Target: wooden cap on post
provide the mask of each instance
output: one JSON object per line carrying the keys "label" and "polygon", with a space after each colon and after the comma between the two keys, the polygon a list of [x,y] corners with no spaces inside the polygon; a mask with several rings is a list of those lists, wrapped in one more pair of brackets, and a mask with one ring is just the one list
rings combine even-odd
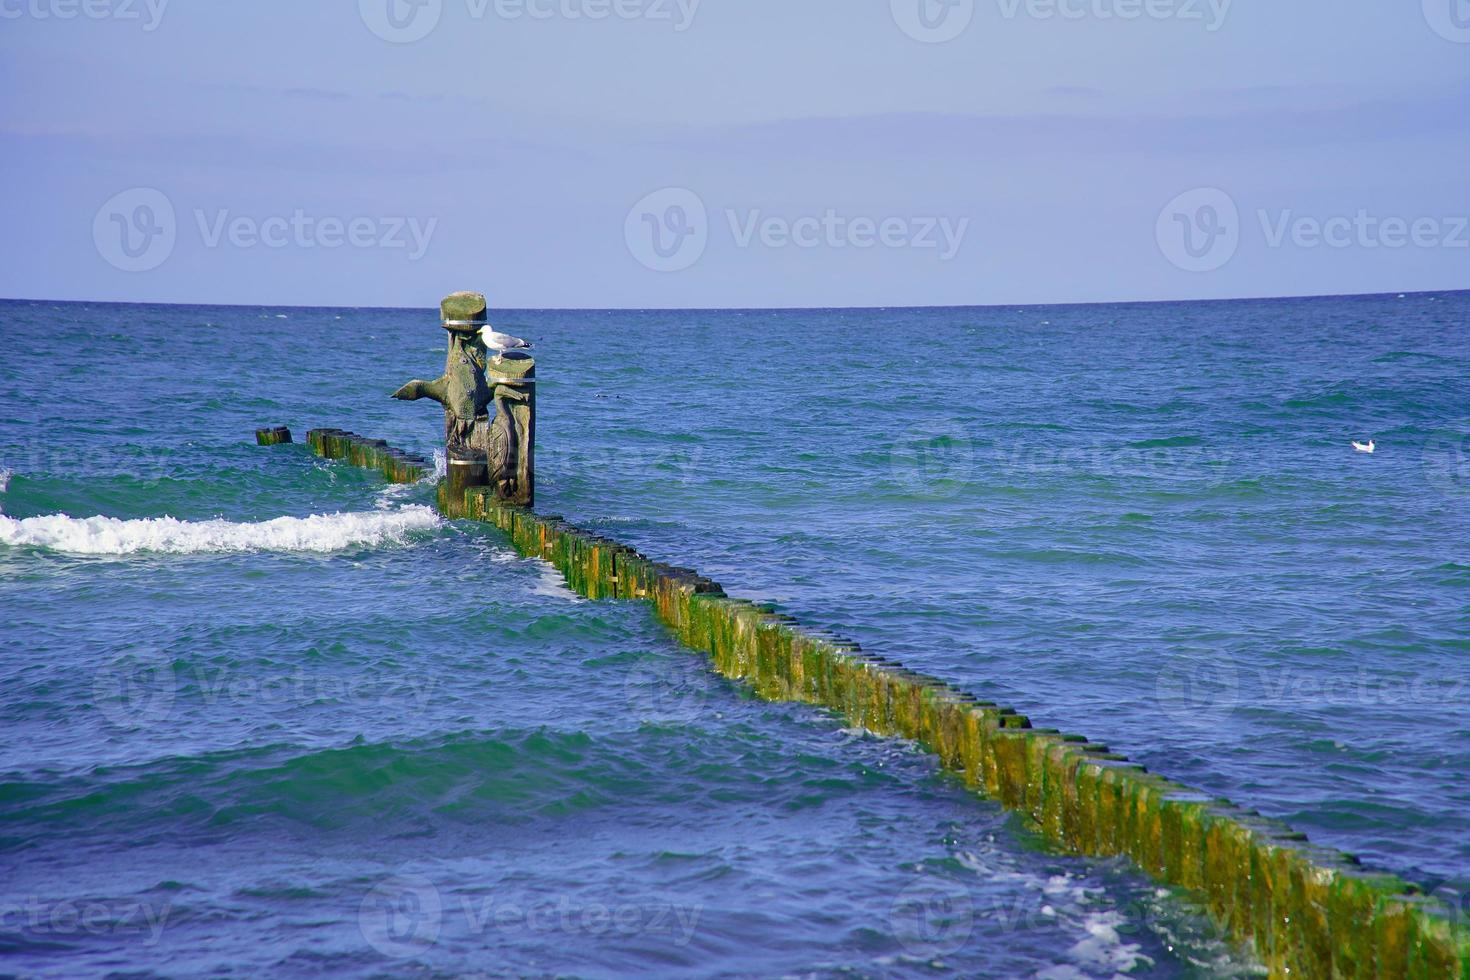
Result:
{"label": "wooden cap on post", "polygon": [[450,294],[441,301],[441,321],[445,329],[458,333],[475,334],[487,321],[487,302],[484,295],[476,292],[461,291]]}

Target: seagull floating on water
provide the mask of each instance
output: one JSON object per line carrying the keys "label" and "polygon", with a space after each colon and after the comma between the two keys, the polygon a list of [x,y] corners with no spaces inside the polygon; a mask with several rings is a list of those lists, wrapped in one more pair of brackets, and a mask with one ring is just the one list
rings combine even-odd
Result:
{"label": "seagull floating on water", "polygon": [[480,335],[483,342],[488,350],[498,353],[513,349],[523,349],[532,347],[532,344],[522,339],[496,331],[493,327],[487,325],[481,328]]}
{"label": "seagull floating on water", "polygon": [[1353,441],[1352,445],[1355,450],[1359,452],[1371,454],[1375,452],[1376,448],[1375,440],[1370,439],[1366,444],[1361,442]]}

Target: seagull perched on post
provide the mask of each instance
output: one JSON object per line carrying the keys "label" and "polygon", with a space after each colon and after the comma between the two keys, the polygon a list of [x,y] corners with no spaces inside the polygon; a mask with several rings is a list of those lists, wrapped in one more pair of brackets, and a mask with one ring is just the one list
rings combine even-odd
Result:
{"label": "seagull perched on post", "polygon": [[480,336],[487,350],[498,354],[510,349],[524,349],[532,347],[532,344],[522,339],[496,331],[493,327],[486,325],[480,329]]}
{"label": "seagull perched on post", "polygon": [[1374,453],[1376,449],[1375,441],[1371,439],[1365,444],[1357,441],[1353,441],[1352,445],[1355,450],[1359,452],[1370,454]]}

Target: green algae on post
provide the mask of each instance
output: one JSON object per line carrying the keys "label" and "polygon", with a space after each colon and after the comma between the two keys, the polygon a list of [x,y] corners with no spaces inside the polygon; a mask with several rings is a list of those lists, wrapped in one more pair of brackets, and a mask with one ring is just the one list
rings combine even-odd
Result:
{"label": "green algae on post", "polygon": [[433,464],[421,457],[389,446],[382,440],[371,440],[337,428],[311,429],[307,434],[307,443],[316,454],[324,458],[344,460],[355,466],[378,470],[390,483],[407,484],[418,482],[434,472]]}
{"label": "green algae on post", "polygon": [[269,446],[292,443],[292,437],[290,429],[284,425],[258,429],[254,431],[258,446]]}

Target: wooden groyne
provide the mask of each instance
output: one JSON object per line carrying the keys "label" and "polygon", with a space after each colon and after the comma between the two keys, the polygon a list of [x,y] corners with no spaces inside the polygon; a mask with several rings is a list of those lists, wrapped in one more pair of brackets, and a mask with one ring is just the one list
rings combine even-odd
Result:
{"label": "wooden groyne", "polygon": [[415,483],[434,473],[433,463],[420,456],[391,447],[383,440],[369,439],[341,429],[324,428],[310,430],[307,434],[308,445],[321,457],[344,460],[355,466],[378,470],[389,482],[401,484]]}
{"label": "wooden groyne", "polygon": [[[439,506],[446,516],[487,522],[504,531],[520,554],[542,558],[560,570],[573,590],[592,599],[646,600],[685,645],[709,654],[721,675],[749,683],[761,697],[820,705],[875,733],[912,739],[931,751],[966,784],[1024,816],[1043,837],[1074,854],[1127,857],[1159,882],[1186,889],[1229,935],[1251,947],[1273,977],[1414,978],[1470,978],[1470,938],[1447,910],[1398,877],[1365,869],[1355,859],[1313,844],[1286,825],[1172,782],[1087,739],[1033,726],[1029,718],[869,652],[850,641],[808,628],[766,606],[728,596],[718,584],[690,570],[653,561],[635,550],[554,517],[497,501],[491,487],[473,487],[454,500],[440,485]],[[314,431],[336,433],[331,439],[308,438],[319,453],[382,469],[383,444],[336,430]]]}
{"label": "wooden groyne", "polygon": [[292,443],[292,436],[289,428],[284,426],[257,429],[255,433],[258,446],[272,446]]}

